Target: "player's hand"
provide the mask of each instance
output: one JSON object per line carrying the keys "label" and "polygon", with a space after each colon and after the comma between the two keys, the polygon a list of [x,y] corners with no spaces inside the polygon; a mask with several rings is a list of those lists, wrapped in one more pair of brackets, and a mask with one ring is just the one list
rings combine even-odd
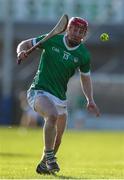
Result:
{"label": "player's hand", "polygon": [[27,51],[25,50],[22,51],[17,54],[18,61],[19,59],[22,60],[23,60],[27,58],[28,56]]}
{"label": "player's hand", "polygon": [[100,116],[100,112],[98,107],[97,106],[94,101],[89,101],[87,104],[87,108],[89,112],[95,114],[97,118],[98,117]]}

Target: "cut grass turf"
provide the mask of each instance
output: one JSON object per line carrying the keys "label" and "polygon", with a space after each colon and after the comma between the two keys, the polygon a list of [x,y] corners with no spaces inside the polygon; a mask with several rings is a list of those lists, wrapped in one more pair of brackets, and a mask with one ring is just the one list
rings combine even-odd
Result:
{"label": "cut grass turf", "polygon": [[102,178],[107,179],[120,179],[124,178],[124,132],[116,132],[94,131],[66,131],[64,135],[62,144],[58,154],[57,155],[61,170],[56,176],[49,175],[47,176],[36,174],[35,169],[38,162],[39,162],[43,146],[42,135],[42,130],[38,128],[39,129],[32,129],[14,128],[16,127],[9,128],[0,128],[0,178],[11,179],[50,179],[54,178],[69,179],[75,179],[79,178],[84,179],[98,179]]}

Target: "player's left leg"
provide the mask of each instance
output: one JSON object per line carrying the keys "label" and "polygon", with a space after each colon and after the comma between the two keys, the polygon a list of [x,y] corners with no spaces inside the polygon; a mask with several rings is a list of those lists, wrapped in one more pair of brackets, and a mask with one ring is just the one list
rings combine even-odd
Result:
{"label": "player's left leg", "polygon": [[63,115],[59,115],[57,121],[57,133],[55,142],[54,147],[54,153],[56,154],[58,150],[61,143],[62,138],[66,125],[67,118],[67,114],[61,114]]}
{"label": "player's left leg", "polygon": [[[61,143],[62,137],[63,134],[65,129],[66,125],[67,114],[65,113],[66,114],[59,115],[57,121],[57,132],[56,139],[54,145],[54,154],[56,154],[58,150]],[[48,170],[47,171],[46,161],[44,153],[43,152],[43,156],[42,156],[40,164],[38,165],[36,171],[41,174],[50,174]]]}

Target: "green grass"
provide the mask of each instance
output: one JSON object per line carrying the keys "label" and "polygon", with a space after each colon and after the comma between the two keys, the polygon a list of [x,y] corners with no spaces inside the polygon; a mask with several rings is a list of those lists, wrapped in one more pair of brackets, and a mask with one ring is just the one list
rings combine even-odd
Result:
{"label": "green grass", "polygon": [[84,179],[98,179],[102,178],[107,179],[120,179],[124,178],[124,132],[111,132],[89,131],[84,131],[80,132],[74,131],[66,131],[58,155],[57,155],[61,170],[57,176],[45,176],[36,174],[35,169],[36,166],[39,161],[43,146],[41,129],[25,129],[17,128],[11,127],[13,128],[0,128],[0,179],[48,179],[54,178],[67,179],[75,179],[79,178]]}

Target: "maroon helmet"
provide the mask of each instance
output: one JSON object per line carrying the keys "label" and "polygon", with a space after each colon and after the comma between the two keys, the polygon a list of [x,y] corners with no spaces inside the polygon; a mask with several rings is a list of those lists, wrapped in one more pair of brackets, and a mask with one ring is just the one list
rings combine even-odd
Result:
{"label": "maroon helmet", "polygon": [[88,23],[85,19],[78,17],[73,17],[69,20],[68,27],[72,25],[76,25],[80,27],[85,28],[87,32],[88,24]]}

